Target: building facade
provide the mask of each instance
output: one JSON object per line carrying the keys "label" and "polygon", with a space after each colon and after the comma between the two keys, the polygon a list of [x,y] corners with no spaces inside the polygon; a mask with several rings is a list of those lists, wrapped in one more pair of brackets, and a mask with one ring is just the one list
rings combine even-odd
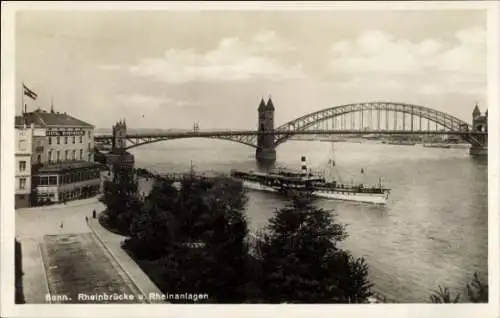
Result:
{"label": "building facade", "polygon": [[15,129],[15,208],[22,208],[30,206],[31,198],[31,170],[32,148],[34,125],[24,125]]}
{"label": "building facade", "polygon": [[100,182],[100,166],[94,163],[94,126],[66,114],[52,111],[48,112],[40,109],[16,117],[16,129],[21,125],[30,125],[34,128],[31,152],[31,167],[32,177],[31,188],[39,203],[52,202],[64,202],[69,200],[93,196],[99,192]]}

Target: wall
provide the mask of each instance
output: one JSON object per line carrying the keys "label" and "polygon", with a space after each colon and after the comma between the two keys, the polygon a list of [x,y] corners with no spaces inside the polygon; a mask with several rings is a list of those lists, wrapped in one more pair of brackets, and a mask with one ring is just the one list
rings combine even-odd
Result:
{"label": "wall", "polygon": [[[32,138],[33,131],[30,127],[25,129],[15,129],[15,193],[25,195],[31,193],[31,160]],[[24,189],[20,189],[20,181],[23,177],[26,181]],[[25,167],[22,171],[20,164],[23,160],[25,163]]]}
{"label": "wall", "polygon": [[[46,146],[44,161],[46,164],[49,160],[49,151],[50,153],[52,162],[56,162],[57,158],[57,151],[59,151],[60,157],[60,161],[66,161],[65,153],[67,149],[68,153],[68,159],[69,161],[73,160],[73,150],[76,156],[75,160],[93,161],[93,151],[94,145],[93,136],[94,132],[92,128],[87,128],[89,129],[84,129],[85,134],[81,138],[82,142],[80,142],[80,136],[75,136],[75,142],[73,145],[73,136],[66,136],[55,137],[57,136],[46,137]],[[82,159],[80,159],[80,150],[82,150]],[[59,137],[59,144],[56,142]],[[65,142],[67,137],[67,143]]]}

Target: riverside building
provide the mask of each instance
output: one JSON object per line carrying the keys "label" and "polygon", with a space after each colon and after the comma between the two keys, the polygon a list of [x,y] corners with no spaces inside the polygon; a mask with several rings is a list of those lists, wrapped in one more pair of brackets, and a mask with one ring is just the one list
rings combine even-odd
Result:
{"label": "riverside building", "polygon": [[30,153],[31,165],[31,189],[32,195],[38,203],[55,202],[60,202],[94,196],[100,191],[100,165],[94,163],[94,126],[64,113],[54,112],[53,107],[50,112],[39,108],[32,112],[26,112],[21,116],[16,116],[16,130],[20,131],[29,125],[33,130]]}
{"label": "riverside building", "polygon": [[31,198],[31,167],[32,143],[34,132],[34,125],[27,126],[23,124],[15,128],[15,208],[22,208],[30,206]]}

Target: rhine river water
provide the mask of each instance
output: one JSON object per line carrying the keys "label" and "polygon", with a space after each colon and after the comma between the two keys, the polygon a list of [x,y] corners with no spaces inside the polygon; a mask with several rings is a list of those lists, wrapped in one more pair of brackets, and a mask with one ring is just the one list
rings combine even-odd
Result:
{"label": "rhine river water", "polygon": [[[344,183],[357,182],[376,184],[381,176],[383,185],[392,189],[388,204],[383,206],[323,200],[315,201],[318,206],[335,211],[338,221],[346,225],[349,236],[341,245],[357,256],[364,256],[369,266],[369,276],[377,291],[396,302],[428,302],[430,294],[440,285],[449,287],[452,292],[461,292],[465,300],[466,286],[475,271],[485,278],[488,272],[488,202],[487,160],[470,157],[467,149],[425,148],[419,145],[413,146],[386,145],[375,143],[355,143],[341,142],[335,144],[335,159],[338,171]],[[197,172],[207,171],[228,173],[232,169],[257,169],[253,148],[231,142],[205,139],[188,139],[163,142],[143,146],[130,150],[135,156],[136,166],[151,169],[159,173],[173,171],[184,172],[188,170],[192,160]],[[277,149],[277,166],[300,169],[300,156],[305,155],[311,168],[319,167],[328,160],[330,144],[326,142],[289,141]],[[249,195],[247,214],[251,230],[264,228],[276,208],[284,206],[287,202],[276,194],[251,191]]]}

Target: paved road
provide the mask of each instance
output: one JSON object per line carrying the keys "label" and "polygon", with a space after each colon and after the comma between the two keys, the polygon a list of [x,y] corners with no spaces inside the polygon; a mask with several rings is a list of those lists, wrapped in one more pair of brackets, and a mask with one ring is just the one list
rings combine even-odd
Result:
{"label": "paved road", "polygon": [[[26,303],[45,303],[45,297],[47,293],[47,283],[43,268],[41,254],[40,245],[45,235],[72,234],[88,233],[91,231],[85,221],[85,216],[91,217],[93,208],[97,211],[103,210],[103,205],[95,198],[84,200],[71,202],[66,205],[57,205],[42,207],[16,210],[16,238],[20,241],[22,250],[23,278],[23,290]],[[60,226],[62,222],[63,227]]]}
{"label": "paved road", "polygon": [[85,234],[45,235],[42,247],[42,253],[51,297],[47,300],[53,303],[145,303],[145,298],[125,272],[120,267],[114,258],[110,255],[93,234]]}

